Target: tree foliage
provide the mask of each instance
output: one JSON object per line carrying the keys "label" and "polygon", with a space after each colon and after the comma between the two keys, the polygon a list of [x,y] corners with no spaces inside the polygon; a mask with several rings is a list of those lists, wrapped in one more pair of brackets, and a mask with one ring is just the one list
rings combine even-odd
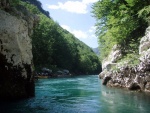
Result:
{"label": "tree foliage", "polygon": [[33,13],[38,15],[40,17],[40,21],[38,26],[34,29],[34,33],[32,37],[33,51],[33,60],[35,67],[37,70],[43,68],[41,67],[45,67],[53,69],[67,69],[71,72],[75,74],[97,74],[101,71],[101,67],[100,62],[98,58],[94,52],[93,53],[92,49],[79,40],[72,34],[66,30],[62,28],[59,24],[52,19],[46,16],[39,11],[38,7],[37,7],[26,2],[22,2],[22,6],[23,4],[29,10]]}
{"label": "tree foliage", "polygon": [[27,2],[31,4],[32,4],[37,7],[39,11],[45,15],[50,18],[50,15],[48,11],[43,10],[42,5],[42,3],[38,0],[23,0],[21,1]]}
{"label": "tree foliage", "polygon": [[20,0],[5,0],[5,2],[10,2],[10,5],[15,6],[20,3]]}
{"label": "tree foliage", "polygon": [[[120,44],[122,45],[122,49],[125,55],[126,53],[132,52],[137,53],[138,48],[137,50],[139,40],[144,33],[145,29],[147,26],[147,21],[144,20],[149,16],[150,12],[149,7],[150,3],[149,0],[100,0],[93,5],[93,10],[92,12],[94,17],[96,18],[97,22],[96,24],[97,28],[96,34],[99,36],[99,45],[101,53],[101,59],[107,57],[111,49],[114,44]],[[140,18],[138,17],[142,15],[146,15],[145,16],[144,18]]]}

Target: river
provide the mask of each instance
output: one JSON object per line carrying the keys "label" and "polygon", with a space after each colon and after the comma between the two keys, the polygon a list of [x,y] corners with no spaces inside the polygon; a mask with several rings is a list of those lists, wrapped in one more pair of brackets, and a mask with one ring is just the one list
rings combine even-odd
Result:
{"label": "river", "polygon": [[114,88],[109,88],[105,86],[101,85],[101,80],[98,79],[98,76],[94,75],[92,76],[81,76],[70,78],[47,79],[41,79],[37,81],[36,80],[35,86],[36,96],[33,98],[28,99],[17,102],[7,103],[1,103],[0,108],[0,113],[150,113],[150,94],[143,93],[137,92],[133,92],[126,90]]}

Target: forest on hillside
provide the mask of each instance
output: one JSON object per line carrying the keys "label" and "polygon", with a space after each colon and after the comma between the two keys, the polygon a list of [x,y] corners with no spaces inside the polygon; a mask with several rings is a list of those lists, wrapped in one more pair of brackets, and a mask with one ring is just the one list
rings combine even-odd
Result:
{"label": "forest on hillside", "polygon": [[101,66],[100,61],[96,54],[94,53],[92,49],[85,44],[79,40],[72,34],[60,26],[59,23],[55,22],[50,16],[48,12],[43,10],[42,8],[42,4],[37,0],[21,0],[23,1],[19,1],[19,3],[27,8],[28,10],[34,14],[38,15],[40,17],[40,21],[38,25],[34,30],[34,32],[32,36],[33,56],[33,60],[35,68],[35,70],[40,71],[41,68],[45,67],[53,70],[54,71],[66,69],[70,71],[71,73],[76,74],[98,74],[101,70]]}
{"label": "forest on hillside", "polygon": [[143,35],[144,37],[145,30],[148,26],[148,23],[150,26],[150,0],[100,0],[93,5],[93,10],[92,12],[97,22],[96,23],[97,30],[96,33],[99,38],[100,57],[101,60],[104,60],[108,55],[115,44],[121,45],[121,47],[124,58],[129,58],[133,59],[138,56],[138,49],[140,40]]}

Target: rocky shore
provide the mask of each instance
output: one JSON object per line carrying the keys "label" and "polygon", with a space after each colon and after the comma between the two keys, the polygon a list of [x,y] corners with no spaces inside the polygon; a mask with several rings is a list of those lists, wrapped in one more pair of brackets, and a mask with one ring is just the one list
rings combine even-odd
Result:
{"label": "rocky shore", "polygon": [[139,56],[138,61],[139,59],[139,64],[134,66],[129,66],[127,63],[131,61],[122,62],[122,64],[118,63],[117,61],[122,58],[121,50],[119,45],[115,45],[112,50],[108,58],[108,60],[104,60],[102,64],[103,71],[99,74],[99,78],[102,79],[103,79],[103,85],[106,85],[112,87],[117,87],[126,88],[130,90],[136,90],[150,92],[150,25],[146,30],[145,36],[141,38],[139,49]]}

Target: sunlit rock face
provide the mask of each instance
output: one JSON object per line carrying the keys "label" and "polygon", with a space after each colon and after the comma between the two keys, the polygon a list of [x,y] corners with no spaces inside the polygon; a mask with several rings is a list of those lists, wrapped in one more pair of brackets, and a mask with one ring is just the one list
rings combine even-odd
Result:
{"label": "sunlit rock face", "polygon": [[32,49],[31,38],[29,37],[32,33],[32,29],[34,25],[34,19],[36,19],[32,16],[28,16],[28,21],[19,17],[10,15],[10,14],[2,10],[0,10],[0,99],[8,99],[6,100],[15,99],[19,99],[34,96],[34,83],[32,71],[32,57],[33,59],[32,53]]}
{"label": "sunlit rock face", "polygon": [[[103,70],[104,71],[100,73],[99,78],[103,79],[103,84],[109,86],[113,87],[117,87],[128,88],[130,90],[137,90],[150,92],[150,28],[149,26],[146,30],[145,36],[141,38],[139,49],[140,58],[140,62],[137,66],[131,67],[130,67],[127,65],[120,66],[120,65],[116,63],[117,64],[112,63],[114,65],[110,65],[111,63],[107,64]],[[117,70],[113,70],[112,67],[113,66],[117,67]]]}
{"label": "sunlit rock face", "polygon": [[105,70],[105,68],[108,72],[111,68],[111,67],[116,65],[117,60],[119,60],[122,56],[121,48],[120,47],[122,46],[118,45],[114,45],[111,52],[110,53],[108,57],[108,58],[105,59],[102,63],[102,69]]}
{"label": "sunlit rock face", "polygon": [[150,93],[150,26],[146,29],[145,36],[141,39],[139,48],[140,60],[141,62],[139,66],[139,70],[141,71],[144,76],[143,75],[145,86],[144,85],[145,91],[149,91]]}
{"label": "sunlit rock face", "polygon": [[141,39],[139,49],[139,54],[143,55],[142,56],[149,53],[150,49],[150,25],[146,30],[145,36]]}

